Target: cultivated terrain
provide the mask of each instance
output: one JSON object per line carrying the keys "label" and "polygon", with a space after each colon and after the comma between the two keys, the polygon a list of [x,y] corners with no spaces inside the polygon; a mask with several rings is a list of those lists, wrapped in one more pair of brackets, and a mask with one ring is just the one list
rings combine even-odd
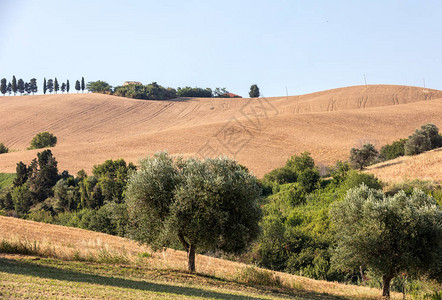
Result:
{"label": "cultivated terrain", "polygon": [[[189,156],[211,156],[224,155],[233,156],[259,177],[271,170],[284,164],[289,156],[308,150],[318,164],[333,164],[339,159],[348,159],[350,149],[366,142],[374,143],[378,149],[385,144],[409,135],[422,124],[431,123],[442,128],[442,91],[408,86],[371,85],[341,88],[299,96],[248,99],[192,98],[180,98],[169,101],[136,100],[101,94],[64,94],[15,97],[9,96],[0,98],[0,140],[14,152],[0,155],[0,172],[14,172],[17,161],[30,162],[39,150],[26,150],[32,137],[38,132],[47,131],[54,133],[58,138],[58,145],[52,149],[61,169],[75,174],[80,168],[90,172],[93,166],[109,159],[123,158],[135,162],[141,158],[161,150],[167,150],[171,153]],[[433,153],[431,165],[436,170],[441,170],[441,151]],[[441,173],[436,171],[431,179],[440,181]],[[404,168],[397,176],[401,177],[408,168]]]}

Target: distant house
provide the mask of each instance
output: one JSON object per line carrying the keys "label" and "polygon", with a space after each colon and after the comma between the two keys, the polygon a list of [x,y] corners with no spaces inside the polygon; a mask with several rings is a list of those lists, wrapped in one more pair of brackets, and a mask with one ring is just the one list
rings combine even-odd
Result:
{"label": "distant house", "polygon": [[130,85],[139,85],[143,84],[141,82],[133,81],[125,81],[123,84],[123,86]]}
{"label": "distant house", "polygon": [[224,94],[224,97],[227,98],[242,98],[242,97],[236,94],[231,93],[228,93]]}

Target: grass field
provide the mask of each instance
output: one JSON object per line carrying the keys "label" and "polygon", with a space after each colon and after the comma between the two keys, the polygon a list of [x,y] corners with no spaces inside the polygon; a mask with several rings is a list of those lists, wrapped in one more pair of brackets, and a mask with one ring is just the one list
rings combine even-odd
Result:
{"label": "grass field", "polygon": [[73,94],[43,95],[20,97],[7,96],[0,99],[0,142],[18,151],[0,155],[0,172],[14,172],[18,161],[29,164],[39,150],[25,150],[36,133],[46,131],[54,133],[58,139],[58,144],[52,150],[59,164],[59,169],[75,174],[82,168],[89,172],[94,165],[109,159],[122,158],[137,163],[140,158],[162,150],[186,156],[216,156],[221,154],[233,157],[246,166],[258,177],[275,168],[283,165],[290,156],[306,151],[310,151],[317,164],[333,164],[338,160],[348,159],[350,149],[364,142],[372,142],[379,148],[385,144],[409,135],[422,124],[433,123],[441,128],[442,91],[406,86],[370,85],[335,89],[301,96],[245,99],[205,99],[181,98],[170,101],[144,101],[99,94]]}
{"label": "grass field", "polygon": [[[175,298],[196,297],[222,299],[275,299],[282,298],[315,299],[376,299],[381,292],[376,289],[342,284],[334,282],[320,281],[283,273],[263,270],[240,263],[197,254],[196,260],[197,274],[186,273],[186,254],[182,251],[169,250],[154,252],[127,239],[85,230],[29,221],[8,217],[0,217],[0,265],[0,298],[101,298],[115,299],[120,298]],[[399,299],[401,295],[394,293],[393,298]],[[28,255],[7,254],[7,252],[20,253]]]}
{"label": "grass field", "polygon": [[13,182],[15,175],[15,173],[0,173],[0,190],[8,186]]}

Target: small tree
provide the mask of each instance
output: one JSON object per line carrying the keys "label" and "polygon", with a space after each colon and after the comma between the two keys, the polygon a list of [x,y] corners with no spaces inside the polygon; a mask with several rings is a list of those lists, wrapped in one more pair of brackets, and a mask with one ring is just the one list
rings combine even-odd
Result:
{"label": "small tree", "polygon": [[77,79],[75,86],[76,91],[77,89],[77,94],[79,92],[81,88],[80,83],[79,79],[78,81]]}
{"label": "small tree", "polygon": [[6,78],[2,78],[4,79],[1,79],[0,87],[0,91],[3,95],[4,96],[6,94],[7,90],[7,82]]}
{"label": "small tree", "polygon": [[195,272],[195,255],[196,251],[222,250],[228,252],[238,253],[244,250],[251,241],[256,238],[259,231],[258,223],[260,214],[257,199],[261,192],[255,177],[249,174],[248,170],[234,161],[225,158],[209,159],[202,161],[191,159],[187,160],[171,158],[167,153],[157,153],[154,157],[143,160],[139,170],[130,177],[126,194],[129,214],[133,223],[133,237],[139,241],[157,248],[177,243],[181,243],[188,255],[188,271]]}
{"label": "small tree", "polygon": [[55,76],[54,85],[54,89],[56,95],[57,93],[58,92],[60,88],[57,78]]}
{"label": "small tree", "polygon": [[24,79],[19,79],[18,82],[17,86],[18,90],[21,95],[25,92],[25,84],[23,80]]}
{"label": "small tree", "polygon": [[7,153],[9,152],[9,149],[2,143],[0,143],[0,154]]}
{"label": "small tree", "polygon": [[30,95],[32,92],[30,83],[26,82],[25,85],[24,89],[27,94]]}
{"label": "small tree", "polygon": [[30,81],[30,89],[33,95],[38,91],[37,80],[38,79],[32,78]]}
{"label": "small tree", "polygon": [[47,90],[51,93],[53,92],[54,88],[54,84],[52,79],[48,79],[47,84]]}
{"label": "small tree", "polygon": [[12,90],[12,84],[9,82],[7,86],[7,90],[6,90],[10,97]]}
{"label": "small tree", "polygon": [[42,133],[38,133],[31,141],[31,144],[29,149],[36,149],[55,146],[57,142],[57,137],[52,134],[53,133],[45,132],[40,132]]}
{"label": "small tree", "polygon": [[64,93],[66,89],[66,84],[63,82],[61,86],[61,90],[63,94]]}
{"label": "small tree", "polygon": [[47,89],[47,85],[46,78],[44,78],[43,89],[43,93],[46,94]]}
{"label": "small tree", "polygon": [[255,84],[254,84],[250,87],[250,91],[249,94],[250,98],[256,98],[260,96],[260,92],[258,86]]}
{"label": "small tree", "polygon": [[356,148],[352,148],[350,152],[350,161],[353,165],[361,170],[365,167],[369,165],[375,160],[378,155],[378,151],[375,149],[374,145],[369,143],[370,144],[364,144],[361,149]]}
{"label": "small tree", "polygon": [[70,89],[70,85],[69,80],[67,80],[66,85],[66,92],[69,93]]}
{"label": "small tree", "polygon": [[83,93],[85,89],[85,82],[84,77],[82,77],[81,82],[81,89]]}
{"label": "small tree", "polygon": [[442,263],[440,259],[442,255],[442,210],[432,197],[428,196],[420,190],[415,189],[411,196],[407,196],[403,190],[391,197],[384,196],[381,190],[371,189],[364,185],[357,188],[349,190],[344,200],[333,204],[330,213],[331,219],[335,225],[337,244],[332,257],[333,264],[342,271],[352,271],[362,266],[370,269],[382,276],[383,282],[382,297],[390,298],[390,283],[393,278],[403,272],[411,274],[427,274],[431,276],[440,276],[442,269]]}
{"label": "small tree", "polygon": [[18,89],[17,84],[16,78],[17,77],[13,76],[12,81],[12,86],[11,84],[12,92],[14,93],[14,97],[16,94]]}

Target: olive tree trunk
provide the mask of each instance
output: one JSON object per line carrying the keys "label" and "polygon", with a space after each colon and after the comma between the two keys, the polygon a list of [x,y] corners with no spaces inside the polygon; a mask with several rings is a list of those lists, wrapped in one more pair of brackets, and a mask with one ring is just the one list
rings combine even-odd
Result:
{"label": "olive tree trunk", "polygon": [[390,299],[390,283],[393,277],[392,275],[384,275],[382,279],[383,279],[383,284],[382,299]]}
{"label": "olive tree trunk", "polygon": [[186,241],[184,237],[184,234],[180,233],[179,232],[178,236],[183,246],[186,250],[187,251],[188,265],[188,271],[192,273],[195,273],[196,269],[195,268],[195,254],[196,246],[193,244]]}

